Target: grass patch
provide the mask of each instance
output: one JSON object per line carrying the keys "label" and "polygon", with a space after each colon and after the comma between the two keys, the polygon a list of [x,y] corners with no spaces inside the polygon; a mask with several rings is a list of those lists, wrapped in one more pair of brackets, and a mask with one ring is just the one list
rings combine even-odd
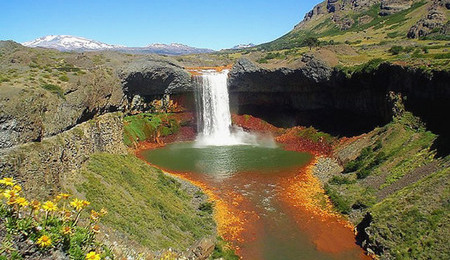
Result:
{"label": "grass patch", "polygon": [[310,140],[314,142],[322,142],[326,144],[330,145],[336,141],[336,138],[327,133],[321,132],[312,127],[308,127],[298,131],[298,136],[305,139]]}
{"label": "grass patch", "polygon": [[447,168],[431,175],[422,180],[399,191],[376,205],[370,210],[373,220],[368,230],[371,235],[370,240],[383,243],[384,251],[396,259],[447,259],[450,254],[450,247],[448,243],[448,232],[450,229],[450,204],[448,200],[450,196],[450,170]]}
{"label": "grass patch", "polygon": [[239,258],[232,249],[227,242],[222,239],[221,237],[218,237],[217,240],[218,241],[215,246],[214,250],[211,256],[211,259],[217,259],[234,260],[238,260]]}
{"label": "grass patch", "polygon": [[335,66],[337,70],[343,72],[349,79],[353,74],[362,73],[371,73],[378,69],[378,68],[384,61],[383,59],[379,58],[375,58],[363,64],[350,67]]}
{"label": "grass patch", "polygon": [[345,214],[350,212],[351,208],[351,204],[346,198],[339,194],[340,193],[331,186],[327,184],[324,188],[326,193],[330,198],[333,204],[339,212],[343,213]]}
{"label": "grass patch", "polygon": [[129,238],[153,250],[167,249],[170,247],[182,251],[199,239],[214,233],[214,226],[211,213],[208,206],[203,206],[201,211],[191,204],[192,196],[182,189],[180,183],[174,179],[165,175],[159,170],[149,166],[144,162],[133,156],[127,155],[95,154],[90,159],[86,168],[82,171],[85,181],[77,185],[77,189],[86,194],[86,198],[95,206],[104,207],[111,213],[104,218],[104,223],[115,229],[127,234]]}
{"label": "grass patch", "polygon": [[174,119],[170,117],[170,114],[162,113],[160,114],[146,113],[130,116],[124,118],[124,142],[127,146],[131,146],[141,141],[150,140],[155,140],[159,136],[165,136],[176,133],[180,127],[179,123]]}
{"label": "grass patch", "polygon": [[340,185],[347,184],[351,184],[357,182],[354,180],[352,180],[345,176],[333,176],[329,182],[331,184]]}
{"label": "grass patch", "polygon": [[10,82],[10,79],[9,78],[2,75],[0,75],[0,83],[5,82]]}
{"label": "grass patch", "polygon": [[61,87],[53,84],[44,84],[40,87],[56,95],[61,98],[65,99],[64,92]]}
{"label": "grass patch", "polygon": [[69,79],[67,75],[63,75],[59,77],[59,81],[60,80],[64,82],[68,82],[69,80]]}

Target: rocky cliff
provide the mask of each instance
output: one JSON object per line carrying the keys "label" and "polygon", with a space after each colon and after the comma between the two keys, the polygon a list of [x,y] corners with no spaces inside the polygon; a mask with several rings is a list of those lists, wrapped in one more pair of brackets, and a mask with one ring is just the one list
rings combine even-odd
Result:
{"label": "rocky cliff", "polygon": [[111,113],[99,117],[93,120],[80,124],[69,130],[49,138],[45,138],[39,141],[20,145],[10,148],[0,150],[0,170],[3,176],[11,176],[20,181],[24,189],[29,194],[45,197],[49,195],[54,195],[62,189],[69,190],[75,190],[71,187],[66,186],[74,183],[73,177],[76,175],[73,173],[79,171],[84,162],[88,160],[91,154],[95,153],[104,152],[118,154],[123,154],[127,152],[125,145],[123,143],[123,125],[121,113]]}
{"label": "rocky cliff", "polygon": [[443,123],[439,116],[440,111],[445,111],[449,110],[450,90],[447,83],[450,79],[450,73],[443,71],[426,72],[422,70],[384,63],[368,71],[362,71],[348,75],[338,69],[332,69],[314,58],[306,55],[303,59],[307,66],[297,69],[285,69],[269,70],[260,68],[248,60],[239,60],[230,72],[229,86],[232,105],[235,111],[242,114],[249,113],[263,118],[277,125],[306,125],[310,124],[328,132],[332,132],[342,135],[353,135],[359,133],[366,132],[377,125],[383,125],[391,120],[393,104],[389,97],[390,92],[400,93],[407,97],[406,104],[407,109],[419,116],[426,122],[431,129],[443,134],[450,128],[448,123]]}
{"label": "rocky cliff", "polygon": [[1,80],[0,97],[0,149],[32,141],[38,141],[62,132],[103,113],[120,110],[124,105],[123,94],[120,82],[112,66],[103,64],[106,59],[103,55],[95,54],[88,54],[62,53],[55,51],[26,48],[13,42],[0,42],[0,76]]}

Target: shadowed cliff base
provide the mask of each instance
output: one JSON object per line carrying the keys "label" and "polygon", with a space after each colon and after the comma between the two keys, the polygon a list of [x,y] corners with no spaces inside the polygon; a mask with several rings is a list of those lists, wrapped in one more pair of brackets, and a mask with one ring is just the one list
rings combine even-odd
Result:
{"label": "shadowed cliff base", "polygon": [[311,126],[319,130],[330,134],[334,136],[349,137],[359,135],[370,131],[376,127],[386,124],[387,122],[380,118],[355,113],[350,111],[327,109],[322,109],[302,111],[292,111],[289,107],[279,108],[275,108],[268,106],[256,106],[247,105],[239,107],[238,112],[240,114],[249,114],[262,119],[278,127],[288,128],[295,126]]}

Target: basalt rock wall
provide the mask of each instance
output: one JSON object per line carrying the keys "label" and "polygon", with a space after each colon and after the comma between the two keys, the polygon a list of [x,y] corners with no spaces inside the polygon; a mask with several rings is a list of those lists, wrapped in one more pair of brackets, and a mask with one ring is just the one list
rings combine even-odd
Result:
{"label": "basalt rock wall", "polygon": [[[442,135],[450,132],[448,120],[443,120],[445,116],[444,111],[449,111],[450,101],[450,73],[446,71],[438,71],[426,72],[419,69],[384,63],[374,69],[359,71],[349,75],[340,70],[331,68],[312,56],[306,55],[301,60],[306,64],[303,68],[293,69],[283,68],[271,70],[263,68],[246,59],[241,59],[236,62],[229,74],[230,107],[233,112],[240,114],[251,114],[278,126],[310,125],[330,133],[343,136],[350,136],[367,132],[378,126],[384,125],[392,119],[394,103],[393,94],[402,96],[406,109],[421,117],[430,130]],[[127,67],[120,74],[125,94],[131,104],[134,97],[139,96],[147,101],[167,95],[176,100],[189,100],[188,108],[194,110],[193,101],[193,94],[196,84],[188,73],[179,65],[146,61],[141,61]]]}
{"label": "basalt rock wall", "polygon": [[431,129],[442,134],[449,130],[448,123],[442,119],[443,111],[449,111],[450,89],[448,83],[450,79],[450,73],[444,71],[430,72],[389,64],[381,64],[377,69],[354,73],[350,76],[339,70],[330,68],[311,57],[303,58],[307,65],[303,68],[293,70],[289,69],[267,70],[259,67],[247,60],[239,60],[230,73],[229,85],[232,107],[235,112],[243,114],[250,114],[263,118],[276,125],[285,126],[300,125],[312,125],[329,132],[341,135],[354,135],[370,130],[375,126],[385,124],[391,120],[393,113],[392,93],[400,94],[403,98],[407,109],[423,119]]}

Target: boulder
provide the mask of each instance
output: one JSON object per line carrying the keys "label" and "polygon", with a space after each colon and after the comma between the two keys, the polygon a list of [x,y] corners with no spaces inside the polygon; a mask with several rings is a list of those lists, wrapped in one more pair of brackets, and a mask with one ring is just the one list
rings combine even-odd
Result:
{"label": "boulder", "polygon": [[447,8],[443,6],[449,2],[444,3],[444,2],[439,0],[435,0],[429,9],[427,15],[410,28],[408,32],[407,37],[412,39],[424,37],[433,33],[441,34],[445,35],[449,33],[448,32],[449,22],[445,14]]}
{"label": "boulder", "polygon": [[200,240],[196,243],[188,250],[186,254],[186,258],[190,260],[204,260],[209,258],[213,252],[215,247],[216,239],[212,237],[207,237],[209,238],[204,238]]}
{"label": "boulder", "polygon": [[119,76],[122,82],[123,91],[130,102],[136,94],[142,97],[150,97],[161,96],[165,94],[176,94],[193,91],[194,86],[191,80],[191,75],[180,66],[172,62],[160,59],[147,58],[133,62],[121,68],[119,72]]}
{"label": "boulder", "polygon": [[379,15],[384,16],[391,15],[398,12],[405,10],[411,7],[413,1],[409,0],[382,0]]}

